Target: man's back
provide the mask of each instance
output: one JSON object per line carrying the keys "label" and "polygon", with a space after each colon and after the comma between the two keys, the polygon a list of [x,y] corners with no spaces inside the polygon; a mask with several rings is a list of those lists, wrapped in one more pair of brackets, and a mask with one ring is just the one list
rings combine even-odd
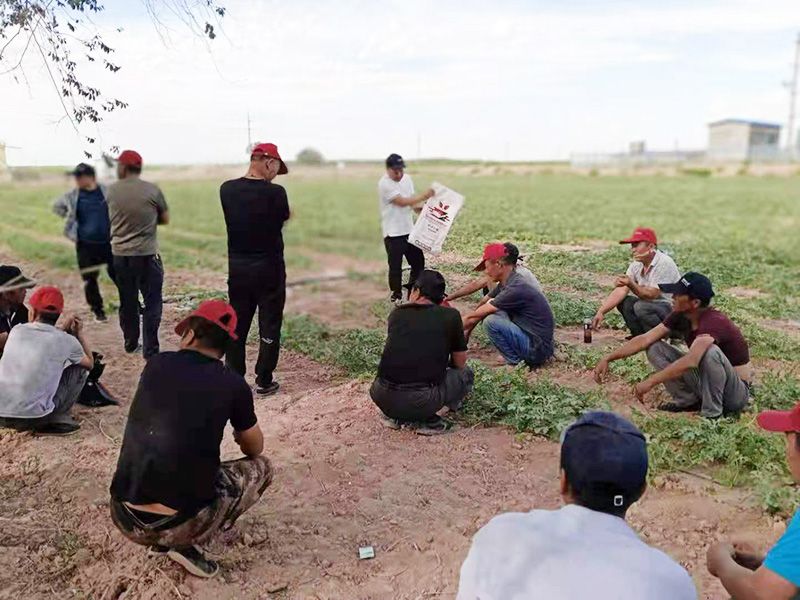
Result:
{"label": "man's back", "polygon": [[145,256],[158,254],[157,233],[158,216],[167,210],[167,204],[161,191],[156,185],[136,177],[128,177],[112,184],[108,189],[106,200],[108,207],[111,229],[112,252],[118,256]]}
{"label": "man's back", "polygon": [[237,432],[248,429],[256,423],[251,390],[243,378],[225,368],[220,361],[191,350],[156,354],[146,364],[131,408],[118,464],[111,489],[113,498],[135,504],[161,503],[180,511],[194,511],[214,499],[214,480],[220,464],[219,450],[225,426],[229,420]]}
{"label": "man's back", "polygon": [[289,218],[290,214],[288,202],[285,190],[282,186],[259,179],[242,178],[225,181],[220,188],[220,197],[228,235],[228,250],[230,256],[250,256],[271,259],[283,259],[283,249],[282,226]]}
{"label": "man's back", "polygon": [[696,598],[696,590],[687,572],[664,553],[646,545],[621,518],[572,504],[555,511],[537,510],[527,513],[507,513],[494,518],[476,534],[468,556],[462,567],[457,600],[582,600],[588,598],[599,600],[691,600]]}

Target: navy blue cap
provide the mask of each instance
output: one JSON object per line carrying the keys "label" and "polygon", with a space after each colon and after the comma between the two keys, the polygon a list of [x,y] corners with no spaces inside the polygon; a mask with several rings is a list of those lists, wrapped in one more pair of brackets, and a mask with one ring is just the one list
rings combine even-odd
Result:
{"label": "navy blue cap", "polygon": [[623,511],[640,498],[646,482],[648,467],[648,457],[645,437],[639,429],[628,420],[612,412],[592,411],[586,413],[566,429],[562,437],[561,464],[571,488],[582,505],[590,509],[611,513]]}
{"label": "navy blue cap", "polygon": [[96,177],[96,172],[93,166],[85,163],[80,163],[72,170],[67,172],[67,175],[71,175],[76,177],[89,175],[87,176]]}
{"label": "navy blue cap", "polygon": [[692,298],[707,302],[715,295],[711,282],[706,276],[695,272],[687,272],[678,282],[671,284],[659,284],[659,288],[666,293],[682,295],[687,295]]}
{"label": "navy blue cap", "polygon": [[385,162],[387,168],[406,168],[403,158],[398,154],[392,152],[387,158]]}

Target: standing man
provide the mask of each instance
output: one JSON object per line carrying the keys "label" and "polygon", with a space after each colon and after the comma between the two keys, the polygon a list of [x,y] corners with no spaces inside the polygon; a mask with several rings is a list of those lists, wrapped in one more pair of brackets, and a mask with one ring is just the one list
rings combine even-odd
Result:
{"label": "standing man", "polygon": [[229,266],[228,289],[229,300],[238,317],[237,334],[239,340],[231,340],[226,356],[226,362],[229,368],[243,376],[246,372],[245,347],[254,314],[258,308],[259,352],[255,370],[257,394],[264,396],[276,393],[280,385],[272,377],[278,362],[283,312],[286,294],[286,278],[282,229],[284,224],[291,216],[285,188],[271,182],[276,176],[288,173],[288,168],[280,156],[276,144],[262,143],[252,148],[249,169],[244,177],[224,182],[219,190],[228,236],[228,258]]}
{"label": "standing man", "polygon": [[391,292],[390,300],[396,304],[402,303],[402,260],[404,255],[411,269],[409,280],[405,287],[410,290],[412,284],[425,268],[425,259],[422,250],[407,242],[413,227],[412,206],[417,213],[422,209],[419,205],[435,195],[431,188],[416,196],[412,178],[403,172],[406,166],[401,156],[397,154],[390,154],[385,161],[386,172],[379,181],[378,186],[379,203],[381,214],[382,230],[389,268],[388,279]]}
{"label": "standing man", "polygon": [[17,325],[28,323],[29,317],[29,311],[23,304],[28,289],[36,285],[33,281],[24,276],[18,267],[9,265],[1,265],[0,270],[0,356],[1,358],[10,332]]}
{"label": "standing man", "polygon": [[107,321],[98,284],[98,276],[102,265],[106,266],[110,278],[114,281],[115,277],[110,239],[110,223],[106,198],[107,191],[105,186],[97,183],[95,169],[86,163],[80,163],[68,174],[74,176],[76,187],[56,200],[53,206],[53,212],[66,220],[64,230],[65,236],[76,244],[77,260],[81,275],[84,281],[84,289],[86,300],[97,321]]}
{"label": "standing man", "polygon": [[163,265],[158,251],[157,226],[169,224],[168,206],[161,190],[154,184],[140,179],[143,163],[141,155],[132,150],[125,150],[119,155],[117,171],[119,180],[108,188],[107,197],[111,228],[111,242],[116,280],[120,300],[119,319],[124,338],[124,348],[127,353],[133,353],[139,350],[140,324],[139,293],[144,305],[141,317],[141,332],[143,340],[143,355],[146,360],[159,352],[158,332],[162,314]]}
{"label": "standing man", "polygon": [[[600,360],[594,370],[595,380],[601,384],[608,371],[609,363],[645,351],[649,362],[657,371],[635,386],[634,391],[639,400],[657,385],[663,383],[673,400],[661,404],[658,408],[669,412],[700,411],[701,416],[714,419],[721,416],[740,413],[748,404],[752,373],[748,345],[738,327],[723,313],[710,306],[714,293],[710,280],[702,274],[689,272],[674,283],[660,285],[661,290],[672,295],[673,312],[660,324],[643,334],[634,338]],[[690,350],[686,354],[662,339],[673,333],[682,337]]]}
{"label": "standing man", "polygon": [[601,305],[592,321],[593,328],[598,329],[603,321],[604,315],[616,307],[622,315],[632,337],[641,335],[659,324],[671,311],[671,298],[658,285],[671,283],[679,279],[680,273],[672,258],[657,248],[657,238],[654,230],[647,228],[636,228],[630,237],[618,243],[623,244],[630,244],[632,260],[625,275],[616,279],[615,288]]}

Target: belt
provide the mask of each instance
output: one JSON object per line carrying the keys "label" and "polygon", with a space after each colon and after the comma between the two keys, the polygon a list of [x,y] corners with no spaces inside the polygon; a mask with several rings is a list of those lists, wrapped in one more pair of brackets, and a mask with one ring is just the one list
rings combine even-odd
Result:
{"label": "belt", "polygon": [[432,388],[437,386],[439,384],[433,383],[412,383],[400,384],[394,383],[382,378],[378,378],[379,384],[391,390],[423,390]]}

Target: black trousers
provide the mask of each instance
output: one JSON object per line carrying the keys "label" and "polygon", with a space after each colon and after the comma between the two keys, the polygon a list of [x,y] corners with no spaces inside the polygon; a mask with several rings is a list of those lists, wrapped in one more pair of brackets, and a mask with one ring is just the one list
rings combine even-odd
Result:
{"label": "black trousers", "polygon": [[123,333],[126,350],[132,351],[138,346],[140,334],[140,317],[139,294],[141,293],[144,307],[141,313],[141,330],[143,346],[143,355],[145,359],[159,352],[158,332],[162,316],[162,292],[164,271],[160,255],[132,256],[120,256],[114,255],[113,260],[120,302],[119,317],[120,326]]}
{"label": "black trousers", "polygon": [[103,313],[103,302],[98,283],[98,279],[101,268],[105,265],[109,276],[113,282],[116,278],[110,242],[104,243],[93,243],[77,241],[76,246],[77,260],[83,281],[86,300],[93,313]]}
{"label": "black trousers", "polygon": [[384,242],[387,255],[389,268],[388,279],[389,286],[393,296],[400,297],[402,292],[402,261],[404,255],[411,269],[408,286],[413,283],[425,268],[425,259],[422,250],[413,245],[408,243],[408,235],[402,236],[390,237],[384,237]]}
{"label": "black trousers", "polygon": [[239,339],[230,343],[226,353],[226,363],[229,368],[243,376],[246,372],[246,342],[256,310],[258,311],[259,352],[255,368],[256,384],[261,387],[269,385],[273,380],[273,373],[279,360],[281,328],[286,295],[286,278],[283,260],[229,257],[228,297],[230,303],[237,315],[237,334]]}
{"label": "black trousers", "polygon": [[643,334],[660,324],[672,310],[671,303],[654,301],[642,300],[637,297],[629,295],[617,307],[623,318],[628,328],[633,336],[638,336]]}

